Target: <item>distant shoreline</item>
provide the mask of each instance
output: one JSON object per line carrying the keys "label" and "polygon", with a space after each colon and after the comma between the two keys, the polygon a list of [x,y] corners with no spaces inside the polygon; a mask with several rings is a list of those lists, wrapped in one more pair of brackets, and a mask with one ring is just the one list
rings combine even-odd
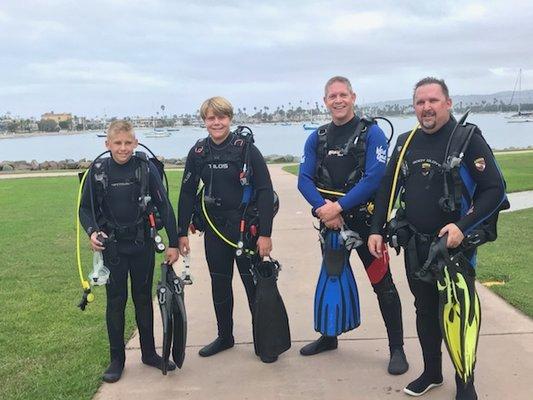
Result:
{"label": "distant shoreline", "polygon": [[37,131],[33,132],[17,133],[10,133],[0,134],[0,139],[13,139],[34,137],[49,136],[68,136],[81,135],[85,134],[90,133],[100,132],[100,130],[88,130],[84,131],[69,131],[51,132]]}

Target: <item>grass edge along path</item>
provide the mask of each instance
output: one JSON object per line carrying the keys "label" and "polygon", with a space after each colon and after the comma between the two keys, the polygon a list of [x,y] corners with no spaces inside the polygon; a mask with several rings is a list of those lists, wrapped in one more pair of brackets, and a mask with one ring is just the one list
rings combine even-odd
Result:
{"label": "grass edge along path", "polygon": [[[105,313],[106,296],[104,287],[95,288],[95,300],[82,312],[76,307],[81,297],[82,292],[77,270],[75,251],[75,221],[78,180],[76,176],[0,180],[0,257],[2,264],[0,271],[0,382],[0,400],[36,399],[43,400],[91,399],[101,384],[101,376],[109,361]],[[182,172],[168,172],[172,204],[175,208]],[[85,276],[92,270],[92,256],[85,238],[82,234],[82,257]],[[126,339],[131,336],[135,328],[133,307],[130,297],[126,313]],[[158,279],[159,270],[158,266],[162,259],[160,254],[157,259],[154,285]],[[157,318],[158,310],[154,310]]]}

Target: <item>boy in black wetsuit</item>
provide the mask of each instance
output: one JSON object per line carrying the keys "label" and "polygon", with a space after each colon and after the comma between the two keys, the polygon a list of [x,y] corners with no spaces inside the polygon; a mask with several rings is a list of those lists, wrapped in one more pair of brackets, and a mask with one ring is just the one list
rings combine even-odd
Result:
{"label": "boy in black wetsuit", "polygon": [[[413,232],[413,247],[404,252],[406,271],[410,289],[415,298],[417,332],[422,349],[425,370],[420,377],[407,385],[403,392],[413,396],[418,396],[443,383],[441,349],[442,337],[438,315],[439,300],[436,285],[417,279],[416,273],[428,257],[429,247],[434,238],[448,235],[447,247],[453,249],[459,246],[468,232],[491,216],[505,200],[504,182],[491,151],[477,127],[465,152],[461,168],[462,186],[473,189],[472,204],[462,210],[451,212],[443,207],[441,199],[445,199],[442,167],[449,138],[457,123],[450,113],[452,104],[447,87],[443,80],[430,77],[421,80],[414,86],[413,101],[416,115],[420,125],[407,148],[401,167],[403,211],[404,217]],[[382,228],[386,222],[393,178],[401,150],[409,133],[405,133],[399,137],[376,198],[375,210],[368,245],[373,256],[382,257]],[[457,389],[456,400],[476,400],[477,395],[472,382],[465,386],[456,375]]]}
{"label": "boy in black wetsuit", "polygon": [[[210,135],[199,141],[189,152],[185,167],[178,206],[178,228],[180,253],[185,256],[189,251],[188,232],[200,178],[205,185],[205,201],[208,214],[219,234],[210,225],[206,223],[204,241],[207,262],[211,277],[213,300],[218,328],[218,337],[199,351],[200,356],[208,357],[234,346],[232,310],[233,312],[233,295],[232,288],[233,266],[235,260],[247,295],[251,311],[255,298],[255,288],[250,270],[250,259],[245,257],[236,258],[235,248],[222,239],[220,233],[235,244],[239,235],[239,222],[242,216],[243,186],[240,180],[240,174],[243,167],[244,158],[249,157],[249,166],[253,172],[251,179],[259,218],[258,231],[248,244],[248,248],[257,248],[260,257],[268,256],[272,250],[273,192],[272,184],[266,164],[259,150],[252,143],[246,151],[247,145],[243,139],[229,132],[234,109],[229,101],[221,97],[214,97],[205,101],[200,108],[200,114]],[[275,362],[277,357],[261,357],[263,362]]]}
{"label": "boy in black wetsuit", "polygon": [[[178,242],[175,216],[158,172],[154,164],[144,157],[134,155],[134,149],[139,145],[130,122],[117,120],[110,124],[107,135],[106,146],[111,153],[111,157],[98,160],[94,163],[88,176],[84,187],[79,215],[81,223],[89,236],[90,243],[93,251],[103,251],[104,263],[110,271],[109,281],[106,285],[107,300],[106,319],[110,348],[110,364],[103,376],[103,380],[110,383],[118,381],[123,371],[125,359],[124,327],[125,321],[125,310],[128,294],[128,272],[131,278],[132,297],[134,302],[136,320],[139,331],[142,362],[160,369],[162,360],[155,350],[153,326],[152,285],[155,256],[154,243],[149,234],[148,213],[153,211],[153,206],[157,208],[169,238],[169,244],[164,257],[169,264],[178,260]],[[106,248],[102,242],[102,236],[110,241]],[[172,370],[177,367],[169,360],[168,370]]]}

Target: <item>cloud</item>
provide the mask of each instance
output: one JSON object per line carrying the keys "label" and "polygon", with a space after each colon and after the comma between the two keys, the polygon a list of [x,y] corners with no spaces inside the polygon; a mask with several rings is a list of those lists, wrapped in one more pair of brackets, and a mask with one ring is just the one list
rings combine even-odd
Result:
{"label": "cloud", "polygon": [[[153,0],[149,1],[101,0],[82,2],[72,0],[28,1],[4,0],[0,6],[0,88],[0,101],[18,112],[32,114],[44,104],[54,108],[76,106],[79,113],[100,111],[104,103],[108,110],[130,110],[137,113],[150,112],[153,103],[167,103],[180,113],[196,109],[203,99],[214,94],[225,95],[240,106],[285,104],[292,102],[320,100],[323,84],[332,75],[343,74],[349,77],[361,98],[368,102],[408,97],[415,81],[428,74],[446,78],[453,93],[487,93],[511,88],[519,68],[524,68],[523,89],[533,87],[533,52],[527,51],[533,32],[533,5],[519,0],[472,1],[444,0],[440,2],[379,0],[364,0],[352,3],[341,0],[272,0],[267,3],[248,0],[204,0],[200,2]],[[63,102],[75,96],[77,102]]]}
{"label": "cloud", "polygon": [[67,59],[44,63],[37,62],[29,64],[28,68],[31,73],[35,74],[36,79],[40,79],[58,84],[68,82],[82,84],[125,86],[129,86],[143,88],[157,88],[164,87],[169,82],[162,78],[137,71],[131,66],[125,63],[108,61],[80,60]]}

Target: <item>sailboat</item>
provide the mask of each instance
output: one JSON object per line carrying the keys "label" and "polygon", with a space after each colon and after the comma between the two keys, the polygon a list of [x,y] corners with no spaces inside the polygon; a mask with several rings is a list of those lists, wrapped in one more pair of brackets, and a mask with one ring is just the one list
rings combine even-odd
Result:
{"label": "sailboat", "polygon": [[518,112],[508,117],[508,123],[518,123],[533,122],[533,112],[521,112],[521,81],[522,71],[520,68],[518,76],[517,81],[514,88],[511,100],[511,104],[515,95],[517,83],[518,85],[518,93],[517,97],[518,103]]}

